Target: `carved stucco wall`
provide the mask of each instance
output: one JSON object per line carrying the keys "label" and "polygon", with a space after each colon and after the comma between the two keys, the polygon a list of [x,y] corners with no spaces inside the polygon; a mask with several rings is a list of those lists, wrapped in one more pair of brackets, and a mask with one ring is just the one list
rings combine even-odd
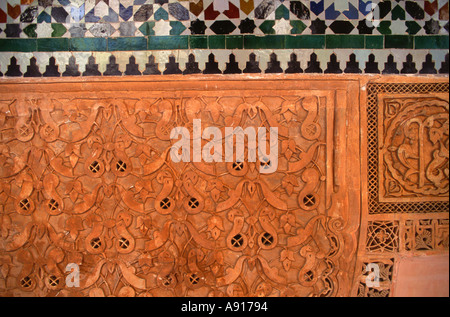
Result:
{"label": "carved stucco wall", "polygon": [[[147,77],[121,79],[5,80],[0,83],[1,205],[1,262],[0,289],[2,296],[102,296],[393,296],[401,293],[396,283],[405,289],[412,286],[406,270],[398,271],[417,256],[433,259],[440,255],[448,260],[448,136],[448,77],[396,77],[277,75],[247,76],[166,76],[164,80]],[[251,127],[278,128],[278,170],[268,175],[259,171],[270,162],[260,158],[255,162],[205,163],[173,163],[168,152],[172,144],[169,134],[173,127],[182,126],[192,130],[193,119],[202,119],[202,127]],[[80,287],[68,287],[66,279],[70,273],[66,268],[72,262],[80,267]],[[379,285],[374,286],[367,270],[369,264],[376,264],[380,278]],[[439,284],[430,293],[445,296],[446,288]],[[446,270],[427,273],[448,277]]]}

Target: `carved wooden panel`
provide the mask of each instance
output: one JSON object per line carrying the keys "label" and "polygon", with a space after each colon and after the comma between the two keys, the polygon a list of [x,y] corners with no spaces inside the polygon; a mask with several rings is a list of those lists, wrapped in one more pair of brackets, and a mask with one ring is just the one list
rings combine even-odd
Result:
{"label": "carved wooden panel", "polygon": [[[403,83],[379,82],[367,84],[367,143],[361,146],[367,145],[367,186],[367,198],[363,196],[362,215],[357,267],[362,269],[355,273],[353,296],[392,296],[392,290],[397,274],[396,268],[399,259],[406,257],[448,254],[449,246],[449,215],[448,211],[449,197],[449,107],[448,82],[416,79],[409,82],[405,78]],[[372,283],[376,268],[379,283]]]}
{"label": "carved wooden panel", "polygon": [[[190,80],[185,78],[148,81],[130,79],[126,82],[99,80],[85,81],[35,82],[0,85],[0,260],[0,294],[4,296],[46,295],[73,296],[350,296],[355,266],[360,219],[359,86],[356,80],[333,80],[304,79]],[[201,119],[202,128],[216,127],[223,132],[225,127],[278,128],[278,168],[272,173],[261,173],[261,168],[271,164],[264,158],[231,162],[173,162],[168,152],[175,142],[169,137],[173,127],[185,127],[192,133],[194,119]],[[73,263],[80,268],[80,285],[73,287],[68,279]],[[444,108],[438,105],[437,110],[429,115],[441,113]],[[385,243],[382,248],[394,248],[399,246]],[[374,223],[374,234],[383,223]],[[202,139],[202,148],[210,141]]]}

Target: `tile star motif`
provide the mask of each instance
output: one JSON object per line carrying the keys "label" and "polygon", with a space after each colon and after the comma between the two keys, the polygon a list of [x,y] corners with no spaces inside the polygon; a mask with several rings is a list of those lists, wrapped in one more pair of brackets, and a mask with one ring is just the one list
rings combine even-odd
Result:
{"label": "tile star motif", "polygon": [[169,21],[160,20],[156,22],[155,21],[155,25],[153,29],[155,33],[155,35],[170,35],[171,26]]}
{"label": "tile star motif", "polygon": [[291,32],[292,27],[290,23],[290,21],[284,20],[286,19],[276,20],[274,27],[273,25],[273,29],[274,29],[276,34],[290,34]]}
{"label": "tile star motif", "polygon": [[35,32],[36,32],[38,37],[40,37],[47,38],[52,37],[53,29],[49,23],[38,23]]}
{"label": "tile star motif", "polygon": [[390,28],[393,34],[407,34],[407,30],[408,28],[404,21],[398,20],[396,20],[391,22],[391,26]]}

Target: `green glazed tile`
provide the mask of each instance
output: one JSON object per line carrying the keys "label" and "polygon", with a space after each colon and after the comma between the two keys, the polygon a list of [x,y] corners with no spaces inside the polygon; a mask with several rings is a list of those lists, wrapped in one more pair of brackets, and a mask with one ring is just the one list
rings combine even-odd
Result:
{"label": "green glazed tile", "polygon": [[291,36],[287,35],[289,36],[285,36],[285,48],[290,49],[314,49],[312,48],[320,49],[325,48],[326,41],[325,39],[325,35],[305,35]]}
{"label": "green glazed tile", "polygon": [[163,7],[160,7],[154,14],[154,20],[158,21],[161,20],[167,20],[169,19],[169,15],[166,10],[163,9]]}
{"label": "green glazed tile", "polygon": [[281,5],[276,9],[275,14],[275,19],[277,20],[286,19],[284,20],[289,20],[290,15],[290,11],[288,10],[286,6],[282,5]]}
{"label": "green glazed tile", "polygon": [[391,11],[392,21],[399,19],[400,20],[405,20],[406,14],[404,9],[399,5],[398,5]]}
{"label": "green glazed tile", "polygon": [[229,49],[242,49],[244,46],[244,37],[241,35],[229,35],[231,36],[226,36],[226,48]]}
{"label": "green glazed tile", "polygon": [[170,21],[171,30],[170,31],[170,35],[180,35],[186,28],[181,22],[177,21]]}
{"label": "green glazed tile", "polygon": [[73,51],[107,51],[107,39],[105,38],[71,38],[70,41],[70,50]]}
{"label": "green glazed tile", "polygon": [[148,42],[148,50],[170,50],[185,49],[189,49],[189,36],[150,36]]}
{"label": "green glazed tile", "polygon": [[290,23],[292,27],[291,32],[291,34],[299,34],[303,33],[303,32],[307,27],[302,21],[298,20],[291,20]]}
{"label": "green glazed tile", "polygon": [[108,51],[127,51],[131,50],[135,51],[142,50],[146,50],[147,48],[147,39],[144,37],[120,37],[116,38],[109,38],[108,41]]}
{"label": "green glazed tile", "polygon": [[67,31],[66,27],[64,25],[56,23],[52,23],[51,26],[53,30],[52,35],[50,36],[55,37],[60,37],[64,35]]}
{"label": "green glazed tile", "polygon": [[142,34],[146,36],[153,35],[155,34],[153,27],[155,26],[155,22],[153,21],[149,21],[151,22],[146,22],[142,24],[139,28],[139,30]]}
{"label": "green glazed tile", "polygon": [[368,49],[383,49],[384,47],[384,36],[380,35],[366,35],[365,38],[365,48]]}
{"label": "green glazed tile", "polygon": [[208,45],[209,49],[225,49],[226,45],[225,44],[225,35],[210,35],[212,36],[208,36]]}
{"label": "green glazed tile", "polygon": [[407,49],[411,49],[414,47],[414,43],[413,36],[405,35],[385,35],[385,49],[392,48]]}
{"label": "green glazed tile", "polygon": [[247,49],[285,49],[285,35],[274,35],[260,36],[248,35],[244,37],[244,48]]}
{"label": "green glazed tile", "polygon": [[189,36],[189,43],[190,49],[207,49],[208,47],[208,40],[207,36],[203,36],[193,35],[194,36]]}
{"label": "green glazed tile", "polygon": [[266,20],[261,24],[259,28],[265,34],[274,34],[276,33],[273,27],[275,25],[275,21],[271,20]]}
{"label": "green glazed tile", "polygon": [[377,29],[381,34],[392,34],[392,32],[390,28],[391,26],[391,21],[381,21],[378,26]]}
{"label": "green glazed tile", "polygon": [[43,38],[37,40],[37,50],[41,52],[66,51],[69,51],[70,43],[68,38]]}
{"label": "green glazed tile", "polygon": [[31,24],[23,28],[23,32],[29,37],[32,38],[36,38],[37,36],[36,30],[37,26],[37,24]]}
{"label": "green glazed tile", "polygon": [[406,21],[405,24],[407,27],[407,28],[406,32],[410,35],[414,35],[418,33],[422,28],[416,21]]}
{"label": "green glazed tile", "polygon": [[0,51],[13,52],[32,52],[36,51],[37,47],[37,40],[35,39],[0,39]]}
{"label": "green glazed tile", "polygon": [[417,49],[449,49],[449,36],[447,35],[428,35],[426,36],[415,36],[414,39],[415,44],[414,48]]}
{"label": "green glazed tile", "polygon": [[365,44],[365,42],[364,35],[326,35],[326,48],[331,49],[340,48],[344,48],[351,49],[349,48],[357,49],[364,48]]}

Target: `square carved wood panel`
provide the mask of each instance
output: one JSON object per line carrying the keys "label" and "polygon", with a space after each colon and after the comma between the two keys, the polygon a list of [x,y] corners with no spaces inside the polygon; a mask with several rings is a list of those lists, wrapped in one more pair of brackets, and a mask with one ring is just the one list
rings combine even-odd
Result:
{"label": "square carved wood panel", "polygon": [[[192,80],[177,77],[161,80],[77,80],[11,83],[5,82],[0,85],[0,199],[1,223],[0,254],[1,260],[0,289],[2,296],[48,295],[56,296],[349,296],[355,267],[360,214],[359,85],[357,80],[238,78],[220,80],[215,77]],[[245,160],[224,162],[225,127],[259,128],[265,132],[277,127],[277,155],[272,162],[262,155],[249,159],[252,149],[245,138]],[[174,162],[169,151],[177,141],[170,138],[172,128],[181,127],[194,136],[194,120],[201,120],[201,130],[215,126],[221,137],[213,152],[219,152],[218,162],[195,161],[199,141],[204,154],[211,150],[208,136],[190,140],[190,162]],[[261,172],[276,162],[278,167],[269,173]]]}
{"label": "square carved wood panel", "polygon": [[448,157],[448,83],[401,83],[397,84],[368,84],[368,165],[369,213],[438,212],[448,211],[449,176]]}

